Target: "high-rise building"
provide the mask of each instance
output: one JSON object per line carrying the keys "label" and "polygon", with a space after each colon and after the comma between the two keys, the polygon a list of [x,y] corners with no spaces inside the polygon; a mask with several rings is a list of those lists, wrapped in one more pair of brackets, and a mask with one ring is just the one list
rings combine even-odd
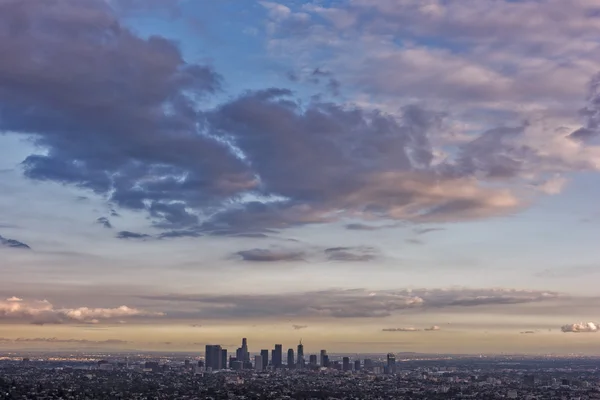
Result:
{"label": "high-rise building", "polygon": [[364,362],[364,369],[368,371],[373,371],[373,361],[370,359],[365,359]]}
{"label": "high-rise building", "polygon": [[395,374],[396,372],[396,366],[395,355],[391,353],[388,353],[387,356],[387,370],[389,374]]}
{"label": "high-rise building", "polygon": [[220,365],[220,369],[226,369],[227,367],[227,349],[221,349],[221,353],[220,354],[221,358]]}
{"label": "high-rise building", "polygon": [[325,365],[325,358],[327,353],[324,349],[320,351],[320,364],[322,367],[326,367],[328,365]]}
{"label": "high-rise building", "polygon": [[304,349],[301,339],[300,342],[297,347],[297,362],[298,368],[304,368],[305,364],[304,353]]}
{"label": "high-rise building", "polygon": [[287,365],[288,369],[291,369],[295,367],[294,355],[294,351],[291,347],[287,352]]}
{"label": "high-rise building", "polygon": [[309,362],[310,366],[314,367],[317,366],[317,355],[313,354],[312,353],[309,357]]}
{"label": "high-rise building", "polygon": [[359,371],[361,370],[361,365],[360,360],[356,359],[358,360],[355,360],[354,365],[354,370],[358,372]]}
{"label": "high-rise building", "polygon": [[268,353],[269,355],[269,351],[266,349],[262,349],[260,353],[262,358],[262,359],[263,370],[266,370],[268,365],[269,360]]}
{"label": "high-rise building", "polygon": [[272,355],[272,363],[274,368],[280,368],[282,365],[282,361],[283,357],[282,352],[282,345],[280,344],[276,344]]}
{"label": "high-rise building", "polygon": [[350,371],[350,361],[349,357],[343,357],[343,371]]}
{"label": "high-rise building", "polygon": [[222,350],[220,345],[206,345],[205,352],[205,367],[214,370],[220,370],[222,367],[222,357],[221,350]]}
{"label": "high-rise building", "polygon": [[246,338],[243,338],[242,341],[242,349],[243,359],[240,361],[247,362],[251,362],[250,357]]}
{"label": "high-rise building", "polygon": [[254,360],[254,367],[256,371],[262,371],[263,369],[263,363],[262,356],[260,355],[255,355]]}
{"label": "high-rise building", "polygon": [[329,357],[326,353],[323,357],[323,366],[326,367],[330,367],[330,364]]}

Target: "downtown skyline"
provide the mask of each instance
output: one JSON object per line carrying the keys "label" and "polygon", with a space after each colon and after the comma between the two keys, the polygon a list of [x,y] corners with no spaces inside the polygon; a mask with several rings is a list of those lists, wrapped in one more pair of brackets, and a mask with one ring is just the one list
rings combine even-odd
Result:
{"label": "downtown skyline", "polygon": [[600,354],[599,265],[600,212],[596,200],[600,192],[600,10],[594,1],[524,0],[283,0],[279,1],[103,0],[0,0],[0,50],[6,60],[0,68],[0,351],[87,348],[126,351],[131,349],[202,352],[207,344],[232,345],[245,336],[257,349],[306,339],[308,356],[325,348],[338,353],[392,352]]}

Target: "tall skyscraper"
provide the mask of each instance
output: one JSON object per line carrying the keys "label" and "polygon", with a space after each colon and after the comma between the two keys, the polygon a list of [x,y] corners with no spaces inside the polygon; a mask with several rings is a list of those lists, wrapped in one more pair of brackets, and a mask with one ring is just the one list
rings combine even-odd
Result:
{"label": "tall skyscraper", "polygon": [[361,365],[360,360],[356,359],[358,360],[355,360],[354,365],[354,370],[358,372],[359,371],[361,370]]}
{"label": "tall skyscraper", "polygon": [[287,365],[288,369],[291,369],[295,367],[294,354],[294,350],[291,348],[289,348],[287,354]]}
{"label": "tall skyscraper", "polygon": [[243,338],[242,341],[242,349],[243,359],[239,361],[247,362],[250,362],[250,357],[246,338]]}
{"label": "tall skyscraper", "polygon": [[325,360],[327,352],[324,349],[320,351],[320,363],[322,367],[326,367],[328,365],[325,365]]}
{"label": "tall skyscraper", "polygon": [[364,369],[368,371],[372,371],[373,369],[373,361],[370,359],[365,359],[364,362]]}
{"label": "tall skyscraper", "polygon": [[227,349],[221,349],[220,358],[221,356],[220,369],[226,369],[228,364],[227,363],[228,359],[227,358]]}
{"label": "tall skyscraper", "polygon": [[301,339],[300,342],[297,347],[297,362],[298,368],[304,368],[305,364],[304,354],[304,350],[303,345]]}
{"label": "tall skyscraper", "polygon": [[220,345],[206,345],[205,350],[205,367],[214,370],[218,370],[222,368],[222,359],[221,350],[222,350]]}
{"label": "tall skyscraper", "polygon": [[387,356],[387,369],[389,374],[395,374],[396,372],[396,366],[395,355],[391,353],[388,353]]}
{"label": "tall skyscraper", "polygon": [[343,371],[350,371],[350,361],[349,357],[343,357]]}
{"label": "tall skyscraper", "polygon": [[268,358],[269,353],[268,349],[262,349],[260,353],[262,358],[263,371],[264,370],[266,370],[269,360],[269,356]]}
{"label": "tall skyscraper", "polygon": [[312,353],[309,357],[309,363],[311,367],[313,367],[317,366],[317,355],[313,354]]}
{"label": "tall skyscraper", "polygon": [[272,363],[274,368],[280,368],[282,365],[282,361],[283,357],[282,352],[282,345],[280,344],[276,344],[274,349],[273,352],[272,359]]}
{"label": "tall skyscraper", "polygon": [[254,367],[256,371],[262,371],[263,369],[263,363],[262,356],[260,355],[255,355],[254,360]]}
{"label": "tall skyscraper", "polygon": [[326,353],[323,357],[323,366],[328,368],[329,366],[330,368],[330,364],[329,357]]}

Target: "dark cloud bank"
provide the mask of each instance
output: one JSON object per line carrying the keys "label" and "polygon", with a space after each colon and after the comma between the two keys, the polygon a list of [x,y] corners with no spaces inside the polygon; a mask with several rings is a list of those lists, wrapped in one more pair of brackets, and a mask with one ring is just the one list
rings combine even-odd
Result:
{"label": "dark cloud bank", "polygon": [[[518,154],[503,144],[501,137],[520,134],[522,128],[504,128],[485,133],[468,145],[455,149],[457,161],[435,166],[429,136],[439,127],[443,116],[415,106],[405,108],[400,118],[375,111],[321,101],[301,104],[288,89],[276,88],[247,92],[211,109],[204,106],[206,98],[221,90],[222,77],[210,67],[186,62],[176,44],[160,36],[141,37],[122,24],[116,11],[100,0],[54,0],[42,1],[0,0],[0,117],[0,131],[16,132],[30,137],[43,152],[29,155],[22,163],[27,178],[73,185],[107,197],[117,207],[146,211],[156,227],[165,230],[164,238],[199,236],[205,232],[223,229],[238,233],[278,229],[305,224],[330,222],[347,216],[363,215],[369,218],[439,222],[487,217],[511,213],[521,204],[509,190],[480,185],[479,177],[516,177],[527,160],[537,157],[536,149],[519,149]],[[143,3],[117,0],[118,9],[138,10],[164,2]],[[246,260],[265,257],[255,251],[239,254]],[[118,238],[140,238],[139,234],[120,232]],[[331,256],[341,259],[352,257],[340,250]],[[271,201],[240,201],[250,195]],[[348,229],[370,229],[368,225],[352,224]],[[589,136],[587,131],[573,136]],[[595,129],[595,122],[585,129]]]}

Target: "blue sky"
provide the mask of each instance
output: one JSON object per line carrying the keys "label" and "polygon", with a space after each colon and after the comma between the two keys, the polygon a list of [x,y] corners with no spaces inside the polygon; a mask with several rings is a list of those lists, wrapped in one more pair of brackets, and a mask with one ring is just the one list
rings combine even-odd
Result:
{"label": "blue sky", "polygon": [[[4,278],[0,289],[0,337],[11,340],[20,337],[52,337],[98,340],[127,337],[127,347],[194,349],[193,343],[234,339],[245,335],[259,343],[310,337],[316,345],[346,350],[387,350],[392,335],[415,351],[480,352],[586,352],[596,345],[599,211],[597,205],[600,161],[597,77],[600,22],[589,2],[578,0],[568,7],[561,1],[425,1],[409,0],[150,2],[89,0],[26,6],[14,0],[0,0],[0,51],[12,57],[0,70],[0,263]],[[416,328],[411,332],[382,332],[391,328]],[[103,327],[93,335],[82,326]],[[347,328],[348,341],[335,341]]]}

